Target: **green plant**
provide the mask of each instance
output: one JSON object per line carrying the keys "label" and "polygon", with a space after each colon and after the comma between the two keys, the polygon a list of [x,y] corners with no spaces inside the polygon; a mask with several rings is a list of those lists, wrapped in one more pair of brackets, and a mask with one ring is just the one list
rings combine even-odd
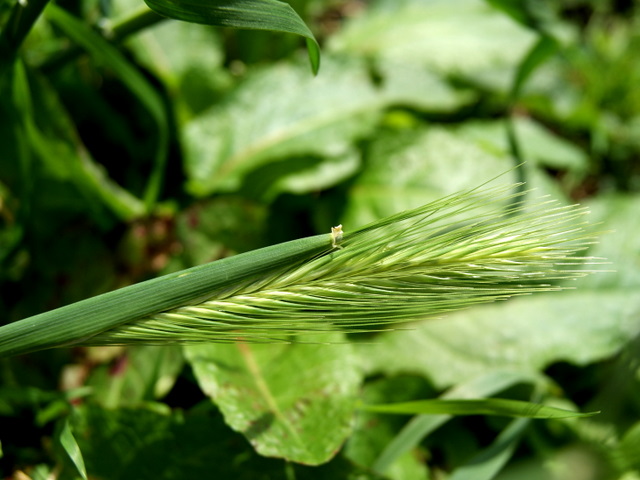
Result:
{"label": "green plant", "polygon": [[[6,353],[33,352],[0,359],[0,470],[3,476],[131,478],[370,478],[374,479],[485,478],[616,478],[637,476],[638,352],[637,184],[635,8],[616,3],[383,0],[298,0],[290,2],[307,24],[290,16],[289,29],[308,37],[311,30],[323,46],[322,68],[316,77],[298,51],[300,35],[223,29],[167,20],[134,1],[78,2],[56,4],[0,2],[1,73],[0,80],[0,297]],[[193,20],[224,23],[211,17],[217,4],[153,4]],[[607,257],[613,270],[585,276],[582,267],[556,264],[565,255],[579,263]],[[504,184],[527,181],[516,190],[474,190],[479,181],[504,173]],[[524,262],[505,272],[507,244],[519,249]],[[566,231],[586,218],[605,234],[592,244],[593,229]],[[546,194],[557,200],[557,217],[534,199]],[[189,284],[177,295],[172,284],[193,267]],[[207,275],[231,267],[237,283]],[[424,241],[421,236],[446,223],[453,228]],[[577,411],[601,412],[598,416],[559,420]],[[547,240],[555,259],[542,258],[538,247]],[[522,237],[482,235],[497,227]],[[328,230],[340,222],[345,226],[342,241]],[[264,6],[293,11],[278,2],[250,2]],[[592,214],[584,218],[575,201],[587,204]],[[106,297],[110,309],[90,318]],[[509,421],[489,414],[528,415]],[[447,276],[434,262],[447,257]]]}

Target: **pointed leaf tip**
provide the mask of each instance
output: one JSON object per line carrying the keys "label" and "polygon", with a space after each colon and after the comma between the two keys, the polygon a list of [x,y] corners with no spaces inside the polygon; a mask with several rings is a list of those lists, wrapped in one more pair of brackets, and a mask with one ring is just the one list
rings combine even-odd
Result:
{"label": "pointed leaf tip", "polygon": [[314,76],[318,73],[320,65],[320,51],[319,46],[313,34],[301,18],[289,4],[276,0],[192,0],[188,1],[180,0],[145,0],[146,4],[158,14],[174,19],[214,26],[235,28],[239,29],[264,30],[296,34],[306,38],[309,58]]}

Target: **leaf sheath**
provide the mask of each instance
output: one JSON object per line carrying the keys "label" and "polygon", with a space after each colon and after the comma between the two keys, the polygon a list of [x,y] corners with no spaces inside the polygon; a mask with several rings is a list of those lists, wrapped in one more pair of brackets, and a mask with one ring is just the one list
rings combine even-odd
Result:
{"label": "leaf sheath", "polygon": [[141,317],[204,300],[232,285],[255,280],[278,269],[289,268],[305,260],[331,250],[331,235],[325,234],[296,240],[249,252],[139,283],[97,296],[0,327],[0,356],[16,355],[49,348],[89,341],[93,336]]}

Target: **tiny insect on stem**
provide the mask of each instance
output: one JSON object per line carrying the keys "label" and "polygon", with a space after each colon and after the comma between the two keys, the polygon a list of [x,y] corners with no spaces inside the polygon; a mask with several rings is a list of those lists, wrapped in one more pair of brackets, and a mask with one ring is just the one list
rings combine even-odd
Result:
{"label": "tiny insect on stem", "polygon": [[338,244],[342,240],[343,236],[342,226],[340,223],[340,225],[333,227],[331,227],[332,243],[332,247],[340,249],[344,248]]}

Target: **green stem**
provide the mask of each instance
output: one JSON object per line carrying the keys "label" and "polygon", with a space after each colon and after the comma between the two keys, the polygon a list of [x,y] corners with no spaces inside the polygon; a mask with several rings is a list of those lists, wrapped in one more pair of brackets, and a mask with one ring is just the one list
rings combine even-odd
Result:
{"label": "green stem", "polygon": [[[121,42],[129,36],[145,29],[167,19],[146,7],[143,7],[123,20],[119,21],[108,27],[100,30],[101,35],[110,42],[116,44]],[[80,55],[84,50],[78,45],[74,45],[69,48],[58,52],[47,59],[40,66],[40,70],[45,74],[56,70],[68,62]]]}

